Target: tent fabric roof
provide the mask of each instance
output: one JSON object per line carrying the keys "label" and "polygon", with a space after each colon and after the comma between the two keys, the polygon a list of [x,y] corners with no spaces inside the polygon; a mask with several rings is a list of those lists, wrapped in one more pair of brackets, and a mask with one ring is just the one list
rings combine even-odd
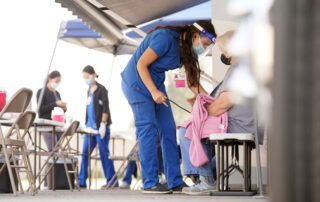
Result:
{"label": "tent fabric roof", "polygon": [[108,40],[109,40],[111,44],[116,44],[120,41],[125,40],[124,36],[121,31],[133,27],[136,25],[144,23],[182,10],[199,4],[209,0],[154,0],[150,1],[140,0],[89,0],[56,0],[56,2],[61,4],[61,6],[66,8],[72,12],[77,17],[82,19],[82,21],[89,25],[91,29],[95,30]]}
{"label": "tent fabric roof", "polygon": [[91,49],[103,52],[110,53],[115,55],[119,55],[132,54],[137,48],[137,46],[131,46],[124,44],[117,44],[116,46],[108,44],[105,39],[106,38],[78,38],[66,37],[61,39],[65,40],[64,41],[77,45]]}
{"label": "tent fabric roof", "polygon": [[84,23],[80,20],[70,20],[66,22],[62,22],[60,27],[59,34],[59,38],[101,38],[101,35],[93,30],[86,24]]}
{"label": "tent fabric roof", "polygon": [[[196,21],[200,19],[196,18],[195,19],[181,20],[170,20],[162,19],[149,24],[141,27],[140,29],[146,33],[155,28],[158,26],[168,26],[168,25],[172,26],[188,24],[192,24]],[[127,36],[131,38],[140,38],[142,37],[133,31],[130,32],[126,33],[126,37]],[[211,21],[211,19],[205,19],[201,18],[204,20],[208,20]]]}
{"label": "tent fabric roof", "polygon": [[138,42],[128,38],[129,37],[125,37],[117,25],[115,25],[113,21],[100,10],[85,0],[56,0],[56,2],[61,4],[61,6],[66,8],[88,25],[92,29],[97,32],[102,36],[103,36],[106,42],[110,47],[114,47],[111,53],[116,54],[117,46],[120,44],[126,44],[132,46],[137,46]]}
{"label": "tent fabric roof", "polygon": [[[88,25],[88,27],[98,33],[104,38],[101,39],[97,36],[88,40],[77,40],[66,37],[64,40],[95,49],[109,52],[117,55],[120,54],[127,54],[127,52],[119,53],[118,50],[124,50],[124,48],[119,46],[126,46],[130,48],[136,47],[139,43],[139,40],[133,40],[123,34],[123,30],[130,28],[134,30],[135,25],[143,23],[159,18],[199,4],[209,0],[154,0],[150,1],[140,0],[82,0],[55,0],[56,2],[61,4],[61,6],[66,8]],[[107,48],[99,48],[104,46]],[[94,34],[89,32],[87,34]]]}
{"label": "tent fabric roof", "polygon": [[119,43],[115,45],[109,43],[109,41],[104,38],[97,32],[93,30],[87,25],[80,20],[72,20],[65,22],[61,23],[59,34],[59,38],[70,43],[89,48],[95,50],[114,54],[119,55],[128,54],[132,54],[136,49],[138,45],[134,45],[123,43]]}
{"label": "tent fabric roof", "polygon": [[[95,0],[105,7],[105,9],[109,9],[125,19],[133,25],[137,25],[145,23],[155,19],[169,15],[177,12],[197,5],[205,2],[209,0],[154,0],[150,1],[142,0],[120,0],[122,1],[116,0]],[[116,19],[112,19],[118,23]],[[124,29],[127,27],[121,27]]]}

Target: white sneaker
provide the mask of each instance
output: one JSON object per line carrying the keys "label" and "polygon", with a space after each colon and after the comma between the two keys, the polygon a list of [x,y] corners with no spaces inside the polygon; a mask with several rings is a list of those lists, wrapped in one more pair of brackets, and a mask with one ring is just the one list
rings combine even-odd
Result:
{"label": "white sneaker", "polygon": [[119,188],[122,189],[130,189],[130,184],[128,184],[128,183],[124,181],[120,181],[119,184]]}
{"label": "white sneaker", "polygon": [[216,186],[209,186],[206,184],[202,182],[199,183],[194,185],[190,187],[186,187],[182,189],[182,193],[189,195],[209,195],[210,193],[210,191],[212,191],[216,190]]}

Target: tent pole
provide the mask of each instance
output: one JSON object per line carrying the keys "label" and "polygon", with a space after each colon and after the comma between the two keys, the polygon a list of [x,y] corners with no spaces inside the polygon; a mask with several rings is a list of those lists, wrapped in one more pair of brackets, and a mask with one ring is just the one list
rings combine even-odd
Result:
{"label": "tent pole", "polygon": [[50,72],[51,67],[54,57],[58,43],[59,39],[59,37],[57,37],[56,40],[53,51],[50,61],[44,81],[43,87],[40,94],[38,102],[37,110],[36,111],[38,115],[39,113],[40,107],[42,103],[44,92],[45,89],[47,84],[48,76]]}
{"label": "tent pole", "polygon": [[114,68],[115,58],[116,58],[116,54],[113,54],[113,56],[111,66],[110,75],[107,87],[108,92],[110,89],[112,77],[113,72]]}

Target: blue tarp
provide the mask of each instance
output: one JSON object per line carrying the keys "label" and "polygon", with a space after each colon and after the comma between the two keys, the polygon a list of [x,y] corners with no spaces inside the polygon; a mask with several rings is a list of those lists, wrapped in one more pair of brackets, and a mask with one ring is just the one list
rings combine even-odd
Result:
{"label": "blue tarp", "polygon": [[84,23],[80,20],[71,20],[62,24],[59,35],[59,38],[101,38],[101,35],[93,30],[89,28],[89,26]]}

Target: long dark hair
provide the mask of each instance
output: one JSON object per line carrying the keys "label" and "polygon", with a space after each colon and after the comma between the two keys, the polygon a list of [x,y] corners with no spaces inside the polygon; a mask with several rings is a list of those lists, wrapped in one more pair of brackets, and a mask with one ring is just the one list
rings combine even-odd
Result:
{"label": "long dark hair", "polygon": [[47,80],[47,84],[49,82],[49,78],[52,79],[59,77],[61,77],[61,75],[59,71],[52,71],[49,75]]}
{"label": "long dark hair", "polygon": [[88,66],[85,66],[82,72],[85,72],[91,75],[96,74],[97,79],[99,77],[98,73],[97,75],[94,69],[91,65],[86,65]]}
{"label": "long dark hair", "polygon": [[[181,37],[180,42],[181,42],[180,49],[181,56],[180,54],[182,64],[184,65],[186,72],[188,81],[188,85],[192,86],[196,86],[200,84],[199,83],[198,78],[200,73],[199,70],[199,66],[198,57],[194,51],[192,45],[193,45],[192,40],[194,38],[192,38],[195,33],[199,33],[200,35],[200,32],[195,26],[186,24],[187,25],[177,26],[159,26],[148,32],[150,33],[156,30],[161,29],[168,29],[172,31],[180,33],[180,36],[183,36],[185,33],[185,37]],[[195,22],[198,24],[208,32],[217,37],[214,27],[212,23],[206,20],[199,20]]]}

